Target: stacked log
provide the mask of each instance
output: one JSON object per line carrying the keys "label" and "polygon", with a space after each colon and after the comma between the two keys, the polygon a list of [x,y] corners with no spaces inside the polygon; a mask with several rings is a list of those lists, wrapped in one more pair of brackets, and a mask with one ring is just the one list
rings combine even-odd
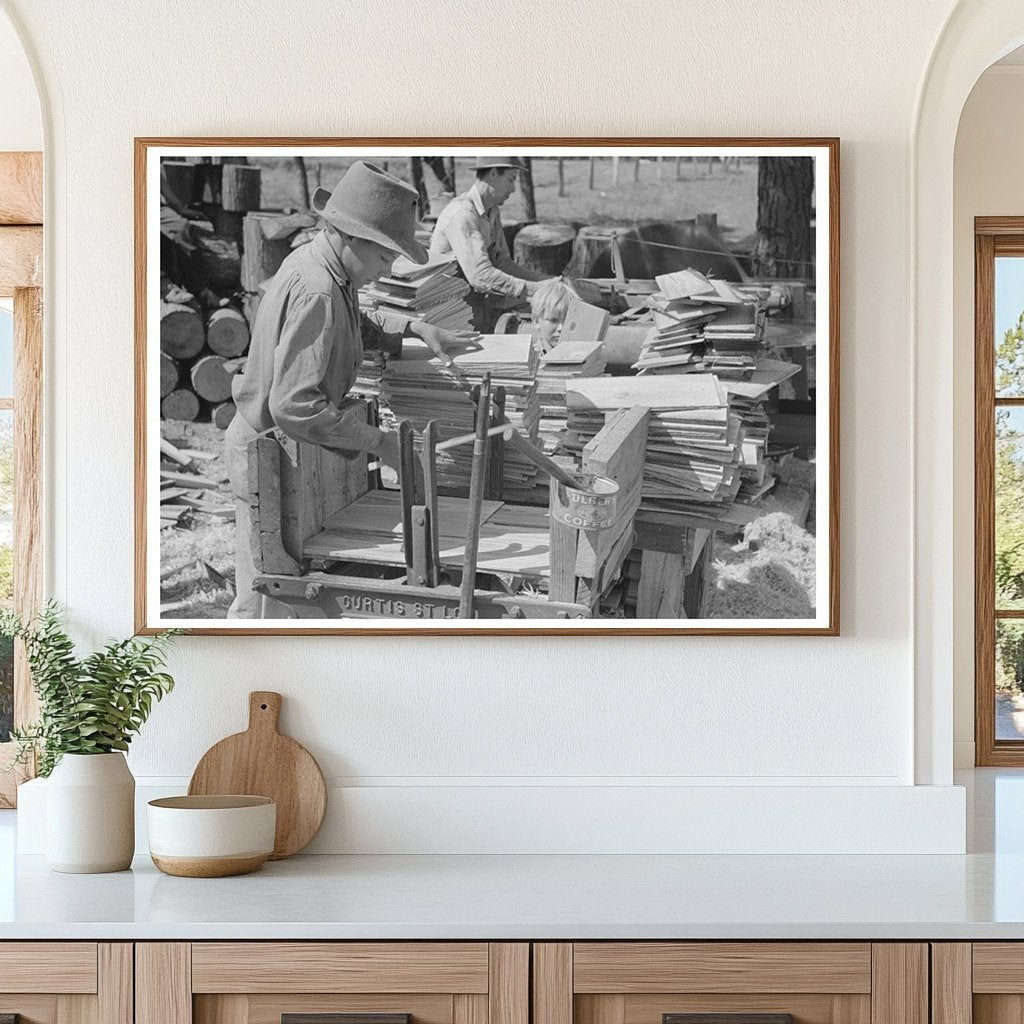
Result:
{"label": "stacked log", "polygon": [[244,368],[249,341],[249,328],[242,313],[237,308],[227,305],[213,309],[204,325],[202,317],[194,305],[162,303],[160,372],[161,412],[164,419],[191,421],[206,417],[224,429],[235,413],[231,398],[231,379]]}
{"label": "stacked log", "polygon": [[576,230],[571,224],[540,223],[526,225],[516,234],[514,242],[514,257],[516,262],[530,270],[553,277],[561,274],[572,259]]}
{"label": "stacked log", "polygon": [[262,210],[261,169],[241,158],[218,158],[215,162],[163,161],[164,179],[180,201],[201,211],[210,223],[195,232],[196,251],[187,259],[189,280],[172,281],[194,297],[183,303],[162,302],[160,336],[160,380],[161,412],[164,418],[190,421],[205,418],[224,430],[236,412],[230,395],[233,376],[243,370],[261,294],[267,283],[290,253],[318,223],[316,216],[308,212],[291,213]]}

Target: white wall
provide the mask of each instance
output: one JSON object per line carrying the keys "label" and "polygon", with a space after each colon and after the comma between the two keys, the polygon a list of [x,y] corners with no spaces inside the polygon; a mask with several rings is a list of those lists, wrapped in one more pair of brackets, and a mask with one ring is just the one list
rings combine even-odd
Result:
{"label": "white wall", "polygon": [[[132,766],[139,775],[179,780],[213,739],[240,726],[247,689],[281,689],[289,700],[284,726],[309,744],[332,780],[373,790],[415,784],[423,802],[454,785],[592,786],[603,781],[683,785],[910,786],[914,759],[909,210],[910,136],[918,86],[948,5],[944,0],[823,5],[813,0],[724,0],[700,18],[673,0],[574,6],[511,1],[493,21],[475,7],[455,0],[279,4],[263,0],[206,7],[118,2],[20,0],[9,5],[40,62],[53,116],[54,150],[49,179],[53,590],[89,638],[132,629],[132,137],[136,135],[400,135],[404,134],[839,135],[842,139],[842,638],[513,639],[190,638],[180,641],[173,667],[180,684],[133,748]],[[956,832],[956,801],[939,810]]]}
{"label": "white wall", "polygon": [[954,572],[958,584],[954,589],[954,693],[956,762],[960,768],[974,765],[974,553],[974,217],[988,215],[1024,216],[1024,64],[992,67],[980,77],[965,105],[957,137],[954,168],[955,208],[954,231],[955,258],[954,307],[954,488],[956,536]]}
{"label": "white wall", "polygon": [[24,49],[13,28],[4,15],[0,12],[0,151],[37,151],[43,149],[43,135],[37,90]]}

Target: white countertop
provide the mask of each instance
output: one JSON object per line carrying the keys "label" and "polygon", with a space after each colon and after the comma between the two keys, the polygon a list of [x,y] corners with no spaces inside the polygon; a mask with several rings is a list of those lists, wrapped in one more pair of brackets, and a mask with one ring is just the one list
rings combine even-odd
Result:
{"label": "white countertop", "polygon": [[163,876],[147,858],[137,858],[132,871],[106,875],[62,875],[49,871],[42,856],[12,857],[12,815],[0,814],[0,860],[15,867],[0,875],[0,938],[161,939],[825,939],[945,939],[1024,938],[1024,773],[976,775],[970,782],[972,853],[962,856],[307,856],[269,864],[252,875],[226,879],[191,880]]}
{"label": "white countertop", "polygon": [[529,939],[648,938],[655,939],[762,938],[1024,938],[1024,856],[885,856],[881,857],[456,856],[301,857],[270,864],[255,874],[230,879],[193,880],[163,876],[149,862],[137,860],[133,871],[97,876],[58,875],[48,870],[42,857],[20,858],[13,891],[0,901],[0,938],[226,939]]}

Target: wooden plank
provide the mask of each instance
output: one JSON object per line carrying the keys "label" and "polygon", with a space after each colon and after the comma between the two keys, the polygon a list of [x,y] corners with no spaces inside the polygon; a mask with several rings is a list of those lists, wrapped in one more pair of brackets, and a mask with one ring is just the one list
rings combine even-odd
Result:
{"label": "wooden plank", "polygon": [[375,943],[244,943],[221,942],[192,944],[192,986],[195,993],[340,992],[488,992],[488,951],[486,943],[441,942]]}
{"label": "wooden plank", "polygon": [[488,1024],[488,996],[484,994],[471,994],[457,993],[452,996],[452,1018],[453,1024]]}
{"label": "wooden plank", "polygon": [[972,1024],[972,947],[970,943],[932,943],[931,948],[931,1024]]}
{"label": "wooden plank", "polygon": [[[394,491],[371,491],[327,519],[324,524],[325,531],[347,534],[381,535],[402,538],[402,507],[400,495]],[[462,497],[442,496],[438,498],[438,532],[445,537],[464,537],[468,511],[468,500]],[[483,523],[489,522],[502,506],[501,502],[484,500],[482,514]],[[539,527],[546,530],[546,517]]]}
{"label": "wooden plank", "polygon": [[719,409],[726,405],[727,397],[715,374],[694,374],[568,379],[566,385],[566,400],[569,408],[610,410],[640,406],[655,410],[690,409],[708,408]]}
{"label": "wooden plank", "polygon": [[872,977],[872,999],[871,1024],[929,1024],[929,969],[928,946],[923,943],[873,943],[871,947]]}
{"label": "wooden plank", "polygon": [[637,601],[637,619],[676,618],[685,618],[684,604],[685,592],[685,582],[688,571],[688,561],[686,553],[672,553],[645,549],[642,555],[640,580]]}
{"label": "wooden plank", "polygon": [[973,1024],[1024,1024],[1024,996],[1007,994],[974,994],[971,1003]]}
{"label": "wooden plank", "polygon": [[[550,513],[548,530],[549,550],[549,599],[553,601],[575,602],[577,591],[576,562],[579,533],[576,529],[561,522]],[[549,513],[559,506],[557,495],[558,482],[552,478],[549,483]],[[567,468],[572,468],[574,460],[564,456],[556,456],[555,460]]]}
{"label": "wooden plank", "polygon": [[93,942],[4,942],[0,948],[0,993],[36,993],[93,994],[97,992],[97,944]]}
{"label": "wooden plank", "polygon": [[498,942],[489,944],[488,1024],[529,1024],[529,990],[530,986],[529,971],[529,943]]}
{"label": "wooden plank", "polygon": [[[248,1024],[251,1019],[249,1001],[247,994],[228,994],[195,996],[193,1002],[193,1010],[194,1024]],[[283,1014],[279,1008],[274,1020],[274,1024],[281,1024]],[[290,1004],[286,1009],[293,1010]]]}
{"label": "wooden plank", "polygon": [[870,993],[872,970],[871,947],[868,943],[789,943],[781,942],[725,943],[706,942],[694,943],[576,943],[574,945],[574,990],[579,993],[711,992],[760,993],[799,992]]}
{"label": "wooden plank", "polygon": [[1016,942],[985,942],[973,944],[973,989],[974,993],[1024,993],[1024,944]]}
{"label": "wooden plank", "polygon": [[[43,368],[43,311],[41,290],[36,288],[18,288],[14,294],[14,397],[17,408],[14,425],[14,563],[17,567],[13,583],[13,607],[25,621],[40,612],[43,600]],[[14,672],[14,722],[19,727],[38,719],[39,702],[32,683],[23,643],[17,642]]]}
{"label": "wooden plank", "polygon": [[282,448],[273,437],[257,437],[248,445],[248,461],[249,499],[253,561],[256,572],[298,575],[300,568],[298,560],[285,545],[289,538],[283,507],[282,465],[286,462]]}
{"label": "wooden plank", "polygon": [[0,226],[0,297],[12,297],[17,288],[41,288],[43,284],[43,228],[34,226]]}
{"label": "wooden plank", "polygon": [[98,948],[98,994],[96,1015],[99,1024],[134,1024],[134,952],[132,943],[99,943]]}
{"label": "wooden plank", "polygon": [[0,225],[41,225],[43,221],[43,160],[41,152],[0,152]]}
{"label": "wooden plank", "polygon": [[612,549],[620,543],[623,532],[632,529],[633,518],[640,505],[644,459],[651,411],[642,407],[621,410],[610,416],[605,426],[583,449],[583,471],[614,480],[620,488],[616,506],[616,529],[580,531],[575,568],[577,576],[591,578],[599,576]]}
{"label": "wooden plank", "polygon": [[612,994],[604,995],[583,994],[574,996],[573,1002],[574,1008],[575,1024],[624,1024],[625,1016],[625,996]]}
{"label": "wooden plank", "polygon": [[135,944],[135,1024],[192,1024],[191,948],[189,943],[175,942],[143,942]]}
{"label": "wooden plank", "polygon": [[573,1024],[573,949],[571,943],[533,943],[533,1024]]}

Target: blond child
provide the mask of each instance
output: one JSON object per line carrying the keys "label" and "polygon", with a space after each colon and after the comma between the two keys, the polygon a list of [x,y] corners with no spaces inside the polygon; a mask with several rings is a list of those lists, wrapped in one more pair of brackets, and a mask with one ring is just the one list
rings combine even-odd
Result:
{"label": "blond child", "polygon": [[540,356],[552,350],[558,343],[560,332],[574,294],[563,280],[555,278],[539,282],[531,297],[531,311],[533,344]]}

